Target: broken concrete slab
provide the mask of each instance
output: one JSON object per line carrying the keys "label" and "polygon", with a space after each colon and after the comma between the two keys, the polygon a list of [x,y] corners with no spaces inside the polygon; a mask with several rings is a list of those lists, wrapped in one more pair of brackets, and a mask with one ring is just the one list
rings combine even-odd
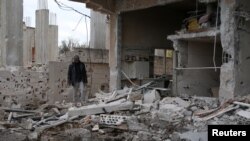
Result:
{"label": "broken concrete slab", "polygon": [[78,108],[70,108],[68,113],[70,117],[78,115],[79,116],[92,115],[96,114],[109,113],[115,111],[119,111],[132,109],[133,107],[133,103],[128,101],[127,102],[121,103],[112,103],[106,104],[102,103],[97,105],[90,105]]}
{"label": "broken concrete slab", "polygon": [[250,112],[249,111],[245,111],[241,110],[240,112],[239,110],[236,114],[240,116],[245,118],[250,119]]}
{"label": "broken concrete slab", "polygon": [[190,103],[189,101],[186,101],[178,97],[166,97],[159,103],[162,104],[175,104],[181,107],[187,107],[191,104]]}
{"label": "broken concrete slab", "polygon": [[235,103],[233,104],[239,105],[245,107],[249,107],[250,109],[250,104],[245,103],[241,102],[238,102],[236,101],[232,103]]}
{"label": "broken concrete slab", "polygon": [[156,101],[161,99],[159,92],[158,92],[155,90],[152,90],[148,91],[148,92],[144,94],[143,102],[146,103],[154,103]]}
{"label": "broken concrete slab", "polygon": [[173,122],[178,122],[182,121],[180,119],[184,118],[184,115],[182,113],[176,112],[171,113],[173,112],[166,112],[154,111],[150,113],[152,113],[152,118],[155,119],[159,119],[164,121]]}
{"label": "broken concrete slab", "polygon": [[166,112],[170,111],[173,112],[181,111],[183,108],[184,107],[180,107],[174,104],[163,104],[165,105],[160,105],[160,106],[159,110],[163,112],[165,111]]}
{"label": "broken concrete slab", "polygon": [[130,118],[127,120],[128,128],[130,131],[149,131],[149,127],[142,123],[139,123],[139,122],[136,117],[131,117],[133,118]]}

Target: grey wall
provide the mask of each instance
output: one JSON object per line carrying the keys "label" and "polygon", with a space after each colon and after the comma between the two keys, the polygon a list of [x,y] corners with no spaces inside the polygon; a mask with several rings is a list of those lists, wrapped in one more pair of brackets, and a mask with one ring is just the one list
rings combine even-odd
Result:
{"label": "grey wall", "polygon": [[[237,70],[237,76],[238,76],[236,84],[236,94],[243,95],[245,95],[250,94],[250,50],[250,46],[249,48],[250,42],[250,21],[246,21],[244,18],[240,17],[236,17],[236,19],[240,20],[242,22],[238,22],[237,25],[237,30],[236,35],[238,38],[237,53],[238,58],[237,59],[237,63],[238,63],[236,68]],[[250,7],[250,1],[248,0],[239,0],[241,1],[237,1],[237,7],[239,10],[240,11],[249,11]]]}
{"label": "grey wall", "polygon": [[23,15],[23,0],[1,0],[0,3],[0,9],[1,7],[0,14],[0,43],[1,41],[0,48],[0,54],[1,58],[0,61],[0,65],[21,66],[23,65],[23,61],[22,57],[23,57],[22,51],[23,39],[23,21],[22,23]]}
{"label": "grey wall", "polygon": [[[178,94],[198,95],[201,96],[210,96],[212,95],[211,88],[215,87],[219,87],[220,83],[219,78],[220,72],[219,68],[215,73],[215,70],[211,69],[213,70],[178,70],[177,73],[177,84]],[[186,64],[184,64],[184,66],[189,67],[213,67],[213,43],[199,42],[188,42],[186,47],[184,46],[182,47],[186,48],[186,56],[184,55],[185,56],[187,60]],[[217,65],[220,66],[221,64],[221,55],[222,51],[221,46],[217,46],[217,52],[216,56],[217,60]]]}
{"label": "grey wall", "polygon": [[[122,19],[121,27],[122,53],[121,57],[122,63],[122,70],[132,70],[133,68],[130,62],[126,62],[126,56],[135,57],[136,59],[132,61],[141,61],[140,58],[143,58],[143,61],[148,61],[149,65],[149,69],[143,69],[150,76],[148,77],[153,77],[154,71],[154,58],[153,60],[154,53],[154,49],[172,49],[172,42],[166,39],[168,35],[174,34],[176,30],[180,30],[184,16],[181,11],[183,10],[175,9],[171,8],[171,6],[159,6],[157,7],[151,8],[129,12],[123,13],[121,15],[121,21]],[[181,13],[181,14],[177,15],[173,15],[173,13]],[[125,73],[130,73],[125,71]]]}
{"label": "grey wall", "polygon": [[95,11],[91,10],[91,22],[90,39],[90,47],[93,48],[105,49],[106,47],[106,34],[108,26],[106,22],[106,15],[100,13]]}
{"label": "grey wall", "polygon": [[28,65],[32,63],[32,48],[35,47],[35,28],[30,27],[26,27],[24,24],[23,39],[23,58],[24,66]]}
{"label": "grey wall", "polygon": [[131,12],[127,12],[122,14],[122,47],[125,48],[159,48],[157,49],[164,48],[172,48],[172,43],[166,39],[167,35],[174,34],[175,30],[180,29],[182,21],[184,18],[181,12],[179,11],[180,14],[177,14],[176,10],[169,8],[166,6],[162,7],[158,7],[135,11]]}
{"label": "grey wall", "polygon": [[56,61],[59,55],[58,39],[58,26],[56,25],[49,25],[49,29],[48,34],[49,38],[48,39],[48,43],[49,57],[49,61]]}
{"label": "grey wall", "polygon": [[43,64],[48,63],[49,57],[49,38],[48,34],[49,30],[49,10],[46,9],[36,10],[36,22],[35,39],[35,62]]}

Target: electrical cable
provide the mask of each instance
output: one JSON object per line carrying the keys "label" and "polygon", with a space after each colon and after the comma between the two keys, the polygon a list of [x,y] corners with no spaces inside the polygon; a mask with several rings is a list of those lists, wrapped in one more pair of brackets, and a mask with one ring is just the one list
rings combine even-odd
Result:
{"label": "electrical cable", "polygon": [[[216,58],[216,50],[217,38],[217,34],[215,34],[214,42],[213,57],[213,62],[215,70],[216,71],[217,71]],[[217,31],[218,26],[218,22],[219,12],[219,6],[220,0],[218,0],[217,8],[216,19],[216,24],[215,22],[216,25],[215,26]]]}
{"label": "electrical cable", "polygon": [[74,8],[67,5],[57,0],[54,0],[57,5],[58,5],[60,9],[68,11],[73,11],[86,17],[91,18],[91,17],[86,14],[83,13],[75,9]]}
{"label": "electrical cable", "polygon": [[75,31],[79,25],[81,21],[84,16],[81,16],[81,17],[74,29],[71,30],[74,31]]}

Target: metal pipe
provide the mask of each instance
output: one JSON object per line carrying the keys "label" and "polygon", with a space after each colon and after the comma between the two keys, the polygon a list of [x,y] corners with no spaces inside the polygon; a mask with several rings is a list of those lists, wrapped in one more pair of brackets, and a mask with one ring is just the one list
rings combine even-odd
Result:
{"label": "metal pipe", "polygon": [[219,69],[222,67],[191,67],[187,68],[175,68],[173,69],[180,70],[201,70],[214,69]]}

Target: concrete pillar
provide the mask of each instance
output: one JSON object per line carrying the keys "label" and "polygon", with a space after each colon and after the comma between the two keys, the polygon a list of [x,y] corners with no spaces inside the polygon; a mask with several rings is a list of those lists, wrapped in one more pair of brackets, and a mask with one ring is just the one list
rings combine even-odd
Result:
{"label": "concrete pillar", "polygon": [[223,51],[231,56],[231,58],[228,62],[224,63],[221,67],[220,84],[219,97],[222,102],[229,99],[233,98],[236,92],[235,89],[236,85],[236,81],[237,75],[236,76],[237,59],[236,61],[237,56],[236,51],[237,53],[236,46],[237,39],[236,34],[236,20],[234,14],[235,9],[236,11],[236,0],[229,0],[231,1],[225,0],[221,0],[221,30],[220,28],[221,34],[221,40]]}
{"label": "concrete pillar", "polygon": [[36,11],[36,21],[35,38],[35,62],[40,64],[44,64],[48,63],[49,59],[49,50],[50,52],[49,45],[49,35],[48,37],[49,29],[49,10],[47,9],[41,9]]}
{"label": "concrete pillar", "polygon": [[[248,0],[235,0],[236,4],[237,10],[235,11],[231,11],[234,13],[234,17],[231,18],[234,18],[237,22],[238,23],[233,25],[233,26],[236,31],[235,35],[234,36],[235,44],[236,44],[234,48],[235,52],[235,65],[234,70],[236,70],[235,75],[235,93],[233,93],[237,96],[240,96],[249,95],[250,89],[250,77],[249,73],[250,69],[250,63],[249,58],[250,54],[250,50],[249,46],[250,42],[250,33],[249,35],[250,24],[249,17],[243,15],[249,12],[250,6],[250,1]],[[234,10],[236,9],[231,9]]]}
{"label": "concrete pillar", "polygon": [[110,45],[109,56],[110,74],[110,90],[120,89],[121,85],[121,71],[120,73],[121,65],[121,27],[121,21],[120,16],[115,14],[116,15],[111,15],[110,22]]}
{"label": "concrete pillar", "polygon": [[111,32],[110,27],[111,29],[110,23],[110,19],[107,20],[106,29],[106,36],[105,41],[106,39],[105,44],[105,46],[108,51],[110,47],[110,35],[111,37],[110,30]]}
{"label": "concrete pillar", "polygon": [[184,80],[183,77],[183,72],[182,70],[178,70],[175,68],[183,68],[187,66],[188,60],[188,43],[186,41],[174,40],[173,43],[174,50],[173,63],[173,69],[174,67],[173,74],[173,85],[172,91],[173,89],[173,94],[177,96],[181,95],[181,92],[179,90],[181,86],[179,83]]}
{"label": "concrete pillar", "polygon": [[24,23],[23,36],[23,58],[24,66],[26,66],[32,63],[32,48],[36,47],[35,46],[35,28],[31,27],[27,27]]}
{"label": "concrete pillar", "polygon": [[103,13],[96,12],[92,10],[91,11],[91,23],[90,40],[90,47],[92,48],[105,49],[106,47],[106,34],[107,26],[106,19],[106,15],[102,14]]}
{"label": "concrete pillar", "polygon": [[0,3],[0,9],[1,7],[0,16],[0,43],[1,41],[0,48],[0,66],[22,66],[23,64],[23,52],[22,48],[23,44],[23,21],[22,23],[23,15],[23,0],[1,0]]}
{"label": "concrete pillar", "polygon": [[56,61],[59,54],[58,41],[58,26],[56,25],[49,25],[49,34],[48,32],[49,40],[48,38],[49,42],[49,61]]}

